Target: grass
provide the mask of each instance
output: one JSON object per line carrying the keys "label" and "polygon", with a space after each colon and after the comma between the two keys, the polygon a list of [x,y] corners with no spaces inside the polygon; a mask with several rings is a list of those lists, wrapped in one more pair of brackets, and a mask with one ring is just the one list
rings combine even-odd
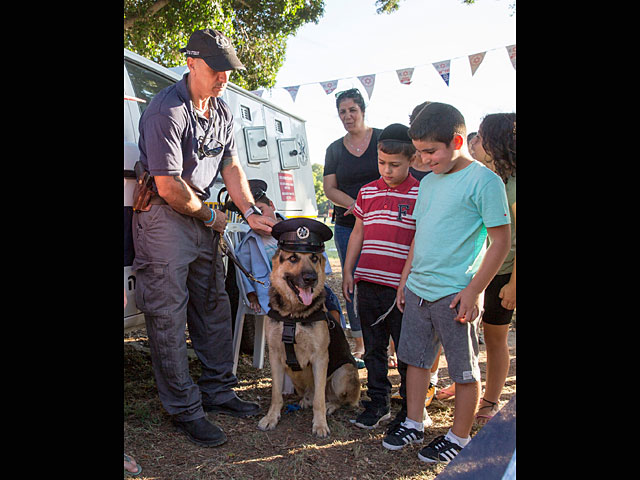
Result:
{"label": "grass", "polygon": [[[134,457],[143,468],[141,480],[249,479],[362,480],[432,480],[444,469],[445,465],[427,465],[416,458],[420,446],[413,445],[396,452],[387,451],[380,445],[386,428],[363,430],[350,423],[362,409],[340,408],[327,418],[331,434],[323,440],[311,434],[312,410],[306,409],[283,414],[277,428],[266,433],[257,429],[257,423],[270,404],[271,378],[267,354],[264,369],[253,368],[251,356],[243,354],[239,359],[237,392],[243,398],[261,404],[261,415],[244,420],[222,415],[210,415],[209,419],[226,431],[228,442],[216,448],[202,448],[191,443],[173,427],[159,400],[152,371],[146,333],[142,330],[125,334],[124,351],[124,451]],[[454,400],[434,401],[427,409],[434,423],[425,433],[425,443],[445,433],[453,421]],[[503,406],[516,391],[514,343],[511,353],[511,366],[501,400]],[[446,362],[442,356],[439,389],[450,383]],[[396,369],[389,369],[389,376],[394,392],[399,388],[399,376]],[[191,359],[189,363],[192,378],[196,380],[200,374],[199,361]],[[366,369],[359,370],[363,394],[366,399]],[[480,366],[484,376],[485,367],[484,345],[481,345]],[[284,405],[296,402],[296,396],[287,396]],[[392,406],[392,416],[400,408],[395,402]],[[515,341],[515,321],[512,328]],[[479,430],[475,426],[472,435]]]}

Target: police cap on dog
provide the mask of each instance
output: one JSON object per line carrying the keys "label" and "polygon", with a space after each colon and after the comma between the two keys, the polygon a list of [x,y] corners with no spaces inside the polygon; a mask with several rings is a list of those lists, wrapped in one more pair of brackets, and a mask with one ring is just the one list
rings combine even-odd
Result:
{"label": "police cap on dog", "polygon": [[294,218],[283,220],[272,227],[272,236],[278,240],[278,247],[284,251],[294,252],[319,253],[324,252],[324,243],[332,238],[333,233],[329,227],[318,221],[305,218]]}

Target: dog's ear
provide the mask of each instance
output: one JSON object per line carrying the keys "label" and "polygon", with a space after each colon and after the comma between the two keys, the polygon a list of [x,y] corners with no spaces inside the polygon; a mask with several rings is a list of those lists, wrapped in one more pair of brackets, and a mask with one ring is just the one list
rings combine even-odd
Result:
{"label": "dog's ear", "polygon": [[281,262],[285,259],[282,258],[282,251],[279,247],[275,252],[271,260],[272,260],[272,267],[275,267],[277,263],[278,264],[283,263]]}

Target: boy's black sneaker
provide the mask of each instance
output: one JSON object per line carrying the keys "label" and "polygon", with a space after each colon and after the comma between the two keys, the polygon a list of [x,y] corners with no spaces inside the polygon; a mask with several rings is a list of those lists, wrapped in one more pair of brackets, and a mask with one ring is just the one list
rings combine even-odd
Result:
{"label": "boy's black sneaker", "polygon": [[427,446],[420,450],[417,457],[422,461],[430,463],[439,463],[437,462],[449,463],[464,448],[446,439],[444,435],[442,435],[437,437]]}
{"label": "boy's black sneaker", "polygon": [[[392,421],[388,424],[386,432],[387,434],[391,432],[397,428],[400,424],[406,420],[407,413],[405,404],[403,405],[396,415]],[[434,423],[428,414],[425,407],[423,410],[423,422],[424,428],[428,428]]]}
{"label": "boy's black sneaker", "polygon": [[403,424],[399,424],[396,429],[388,433],[382,442],[382,446],[390,450],[398,450],[412,443],[422,443],[424,438],[424,432],[414,429],[405,427]]}
{"label": "boy's black sneaker", "polygon": [[390,409],[388,405],[385,406],[375,405],[371,402],[363,402],[365,409],[355,420],[355,425],[361,428],[372,429],[378,426],[380,422],[386,421],[391,418]]}

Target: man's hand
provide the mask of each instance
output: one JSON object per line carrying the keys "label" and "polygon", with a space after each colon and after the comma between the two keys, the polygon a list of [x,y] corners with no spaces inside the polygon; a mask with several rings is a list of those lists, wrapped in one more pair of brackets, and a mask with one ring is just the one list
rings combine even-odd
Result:
{"label": "man's hand", "polygon": [[268,217],[256,214],[248,216],[246,220],[252,230],[259,234],[263,236],[267,236],[271,234],[272,228],[271,228],[276,222],[272,219]]}

